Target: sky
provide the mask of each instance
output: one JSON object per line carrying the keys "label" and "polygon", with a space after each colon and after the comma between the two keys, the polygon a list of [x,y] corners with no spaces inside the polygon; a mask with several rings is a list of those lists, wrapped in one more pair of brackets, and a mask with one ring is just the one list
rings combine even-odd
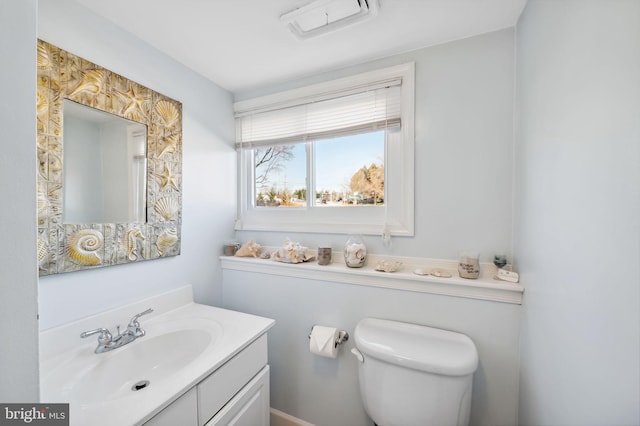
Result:
{"label": "sky", "polygon": [[[323,140],[316,142],[316,190],[326,190],[340,192],[344,191],[354,173],[363,166],[369,166],[373,163],[378,164],[384,164],[384,131],[368,133]],[[305,188],[306,167],[305,144],[298,144],[293,148],[294,156],[290,161],[286,162],[280,170],[272,172],[269,177],[268,188],[273,187],[279,190],[286,186],[292,192],[296,190]]]}

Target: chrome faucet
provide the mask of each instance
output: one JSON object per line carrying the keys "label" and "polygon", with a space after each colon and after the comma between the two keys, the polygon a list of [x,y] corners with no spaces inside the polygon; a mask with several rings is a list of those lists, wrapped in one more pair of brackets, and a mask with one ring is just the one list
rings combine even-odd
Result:
{"label": "chrome faucet", "polygon": [[141,328],[138,318],[149,313],[153,312],[153,309],[149,309],[137,314],[130,320],[124,333],[120,333],[120,326],[117,327],[118,333],[114,338],[109,329],[99,328],[94,330],[86,331],[80,334],[81,339],[95,334],[99,334],[98,339],[98,345],[94,353],[103,353],[118,348],[127,344],[146,334],[145,330]]}

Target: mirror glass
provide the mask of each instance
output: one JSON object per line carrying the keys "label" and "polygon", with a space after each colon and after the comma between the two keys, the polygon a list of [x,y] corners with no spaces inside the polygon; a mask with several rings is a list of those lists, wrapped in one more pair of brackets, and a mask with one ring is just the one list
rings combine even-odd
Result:
{"label": "mirror glass", "polygon": [[64,118],[63,131],[64,135],[63,204],[63,223],[77,224],[98,223],[146,223],[146,165],[147,129],[146,125],[77,103],[65,98],[63,102]]}

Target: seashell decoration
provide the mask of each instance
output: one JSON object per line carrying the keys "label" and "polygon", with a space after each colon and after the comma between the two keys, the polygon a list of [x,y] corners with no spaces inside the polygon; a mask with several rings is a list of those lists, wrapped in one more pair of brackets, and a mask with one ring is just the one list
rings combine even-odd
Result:
{"label": "seashell decoration", "polygon": [[83,93],[87,93],[91,95],[96,95],[102,91],[105,80],[105,70],[99,69],[93,69],[82,73],[82,77],[80,82],[76,88],[71,92],[69,96],[72,97],[78,94]]}
{"label": "seashell decoration", "polygon": [[157,200],[154,206],[155,211],[161,216],[163,220],[168,221],[174,218],[175,215],[181,207],[177,199],[169,197],[164,197]]}
{"label": "seashell decoration", "polygon": [[157,102],[155,109],[158,114],[166,127],[172,127],[176,124],[178,120],[180,115],[177,107],[172,102],[165,100],[161,100]]}
{"label": "seashell decoration", "polygon": [[41,183],[39,183],[37,187],[37,211],[38,223],[41,224],[45,222],[49,215],[50,209],[51,204],[49,198],[45,192]]}
{"label": "seashell decoration", "polygon": [[115,92],[122,98],[125,104],[119,113],[122,116],[137,121],[149,121],[143,109],[143,105],[148,102],[148,98],[147,98],[136,91],[133,84],[130,84],[128,90],[124,92],[116,90]]}
{"label": "seashell decoration", "polygon": [[402,267],[403,263],[399,261],[386,260],[382,260],[377,263],[375,270],[377,271],[384,272],[396,272]]}
{"label": "seashell decoration", "polygon": [[178,135],[172,135],[170,136],[162,138],[164,145],[161,151],[158,156],[159,159],[169,152],[171,154],[176,152],[178,144],[179,139]]}
{"label": "seashell decoration", "polygon": [[[180,221],[182,182],[182,104],[177,101],[42,40],[37,41],[37,86],[35,104],[37,135],[37,198],[38,230],[37,251],[40,276],[70,272],[180,254]],[[86,224],[64,224],[62,195],[64,191],[63,171],[64,98],[84,105],[144,124],[148,130],[145,144],[147,165],[145,172],[149,180],[147,190],[147,206],[148,222]]]}
{"label": "seashell decoration", "polygon": [[177,227],[170,227],[161,233],[158,237],[156,241],[156,245],[158,252],[162,257],[178,240],[177,231]]}
{"label": "seashell decoration", "polygon": [[69,256],[73,262],[80,265],[95,266],[101,264],[102,259],[98,251],[103,247],[104,238],[102,233],[100,231],[92,229],[83,229],[72,234],[69,240],[67,251]]}
{"label": "seashell decoration", "polygon": [[138,252],[138,239],[145,240],[145,238],[140,229],[136,227],[127,231],[126,234],[125,240],[127,256],[128,260],[132,261],[136,261],[139,257]]}
{"label": "seashell decoration", "polygon": [[280,262],[289,263],[297,263],[306,262],[314,259],[315,258],[308,248],[303,246],[297,242],[292,242],[287,239],[283,247],[274,252],[271,256],[272,259]]}
{"label": "seashell decoration", "polygon": [[234,256],[241,257],[259,257],[261,250],[261,246],[252,240],[250,240],[239,248],[236,252]]}
{"label": "seashell decoration", "polygon": [[37,67],[43,69],[50,69],[52,66],[52,62],[48,51],[46,47],[42,44],[38,44],[37,49]]}
{"label": "seashell decoration", "polygon": [[[36,108],[37,114],[38,116],[42,116],[48,113],[48,109],[49,105],[47,97],[39,90],[38,89],[36,96]],[[45,119],[48,116],[44,116]]]}
{"label": "seashell decoration", "polygon": [[37,254],[38,264],[39,266],[43,266],[45,262],[45,261],[48,257],[48,246],[46,241],[40,238],[38,238],[37,243]]}

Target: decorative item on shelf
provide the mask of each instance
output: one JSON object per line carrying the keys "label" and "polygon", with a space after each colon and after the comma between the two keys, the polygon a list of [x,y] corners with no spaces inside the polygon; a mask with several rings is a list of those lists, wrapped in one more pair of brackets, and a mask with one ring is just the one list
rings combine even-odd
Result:
{"label": "decorative item on shelf", "polygon": [[327,246],[323,247],[319,247],[318,249],[317,260],[318,265],[328,265],[331,263],[332,255],[332,251],[331,247],[325,247]]}
{"label": "decorative item on shelf", "polygon": [[430,270],[430,275],[437,277],[444,278],[448,278],[452,277],[452,274],[449,272],[445,270],[437,268]]}
{"label": "decorative item on shelf", "polygon": [[344,253],[345,264],[349,267],[354,268],[359,268],[365,265],[367,252],[366,247],[361,237],[356,235],[351,235],[347,240],[345,244]]}
{"label": "decorative item on shelf", "polygon": [[480,273],[479,258],[479,254],[475,252],[463,252],[460,256],[459,264],[458,268],[459,274],[461,278],[473,279],[477,279]]}
{"label": "decorative item on shelf", "polygon": [[498,273],[497,274],[494,278],[499,280],[506,281],[514,283],[518,283],[519,281],[519,274],[510,270],[504,269],[500,268],[502,269],[498,269]]}
{"label": "decorative item on shelf", "polygon": [[498,269],[502,269],[507,263],[507,259],[506,255],[502,254],[501,254],[494,255],[494,257],[493,263]]}
{"label": "decorative item on shelf", "polygon": [[241,246],[239,243],[235,242],[228,242],[224,244],[223,248],[223,252],[225,256],[234,256]]}
{"label": "decorative item on shelf", "polygon": [[399,261],[387,260],[383,260],[378,262],[375,269],[376,271],[385,272],[396,272],[402,267],[403,263]]}
{"label": "decorative item on shelf", "polygon": [[235,256],[240,257],[260,257],[261,247],[260,245],[256,243],[252,240],[250,240],[239,248],[235,253]]}
{"label": "decorative item on shelf", "polygon": [[287,239],[283,247],[274,252],[270,257],[276,261],[287,263],[300,263],[309,261],[314,259],[313,255],[308,248],[303,246],[296,242],[292,242]]}

